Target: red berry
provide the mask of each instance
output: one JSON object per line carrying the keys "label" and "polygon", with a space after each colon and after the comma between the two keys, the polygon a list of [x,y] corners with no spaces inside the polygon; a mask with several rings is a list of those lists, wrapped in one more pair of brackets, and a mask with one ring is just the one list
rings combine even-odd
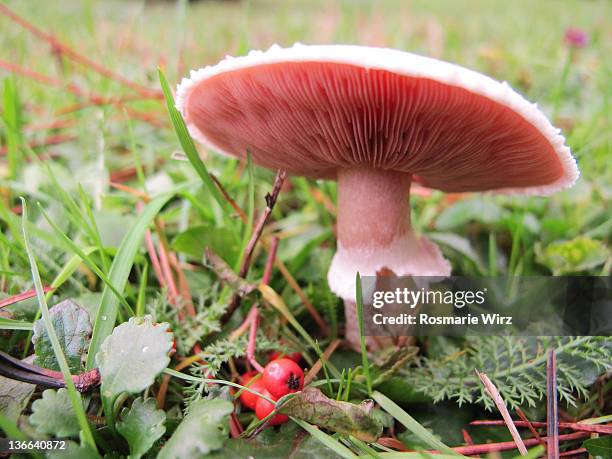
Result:
{"label": "red berry", "polygon": [[[260,397],[257,401],[255,410],[256,416],[259,420],[263,419],[271,413],[274,409],[275,405],[267,400]],[[273,417],[269,421],[268,425],[273,426],[281,424],[287,422],[289,418],[286,415],[278,414]],[[264,395],[275,400],[271,393],[265,389],[262,391],[262,395]]]}
{"label": "red berry", "polygon": [[[286,358],[298,363],[301,361],[302,357],[301,353],[296,351],[297,352],[293,352],[283,355],[282,359],[283,358]],[[269,361],[272,361],[281,358],[282,353],[279,351],[272,351],[269,355]]]}
{"label": "red berry", "polygon": [[[252,379],[259,373],[255,371],[246,373],[242,376],[240,381],[241,385],[245,386],[254,391],[261,393],[265,392],[265,387],[263,383],[262,378],[259,378],[253,382],[254,383],[249,384]],[[256,404],[260,397],[253,393],[246,390],[242,390],[240,397],[241,402],[244,407],[255,411]]]}
{"label": "red berry", "polygon": [[304,373],[297,363],[292,360],[286,358],[282,358],[269,362],[264,369],[263,375],[262,379],[265,387],[275,398],[279,398],[289,393],[296,392],[302,389],[304,384]]}

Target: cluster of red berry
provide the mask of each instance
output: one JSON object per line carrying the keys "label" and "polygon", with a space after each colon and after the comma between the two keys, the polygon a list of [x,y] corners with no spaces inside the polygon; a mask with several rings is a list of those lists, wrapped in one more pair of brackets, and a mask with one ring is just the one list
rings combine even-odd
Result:
{"label": "cluster of red berry", "polygon": [[[297,351],[282,358],[277,358],[281,353],[275,353],[271,354],[272,359],[264,368],[263,374],[253,370],[243,374],[240,380],[240,384],[275,401],[287,394],[301,390],[304,384],[304,374],[298,363],[302,355]],[[239,397],[244,407],[255,411],[256,417],[261,420],[270,414],[274,409],[274,404],[263,398],[244,389]],[[278,413],[269,422],[270,426],[278,425],[288,421],[288,417]]]}

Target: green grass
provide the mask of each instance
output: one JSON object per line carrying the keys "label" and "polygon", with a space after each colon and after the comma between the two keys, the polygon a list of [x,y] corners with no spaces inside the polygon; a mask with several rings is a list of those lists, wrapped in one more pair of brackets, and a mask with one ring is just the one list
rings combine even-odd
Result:
{"label": "green grass", "polygon": [[[559,268],[546,251],[556,243],[579,266],[589,247],[598,247],[599,261],[576,274],[610,275],[612,265],[608,247],[612,224],[609,208],[612,178],[610,108],[612,63],[609,58],[612,4],[604,0],[487,1],[483,0],[273,1],[134,2],[85,0],[61,3],[10,0],[2,3],[96,62],[133,81],[162,93],[164,98],[66,110],[83,99],[65,89],[75,83],[86,94],[107,97],[129,97],[135,91],[63,56],[49,52],[49,45],[0,14],[0,145],[7,153],[0,156],[0,299],[33,288],[32,269],[39,266],[41,284],[55,286],[56,290],[29,302],[25,301],[2,310],[0,348],[16,357],[31,354],[31,324],[46,314],[46,307],[70,297],[89,311],[94,329],[86,368],[94,367],[96,352],[115,325],[134,315],[152,314],[155,320],[170,322],[180,357],[191,357],[194,343],[215,351],[210,378],[172,370],[181,360],[175,357],[165,374],[172,377],[164,399],[170,425],[176,424],[185,405],[202,395],[195,390],[232,377],[228,361],[242,369],[243,342],[227,340],[254,301],[259,301],[262,318],[258,346],[303,351],[313,363],[333,340],[320,335],[301,300],[277,268],[268,287],[260,286],[224,328],[219,321],[230,294],[194,249],[175,251],[183,276],[174,271],[173,281],[179,291],[186,286],[191,297],[168,300],[169,285],[160,286],[157,271],[141,241],[148,228],[158,249],[175,250],[175,240],[189,229],[198,229],[188,240],[211,248],[235,269],[239,266],[254,222],[274,179],[274,172],[216,154],[193,143],[173,103],[172,90],[190,69],[214,63],[224,56],[281,43],[349,43],[389,46],[445,59],[504,80],[535,103],[561,127],[583,173],[576,187],[547,198],[475,196],[472,208],[458,213],[454,197],[435,191],[430,197],[413,196],[413,225],[439,242],[456,275],[549,274]],[[279,199],[263,237],[268,245],[272,234],[280,237],[278,256],[334,331],[343,324],[342,307],[326,286],[326,271],[335,249],[334,214],[313,191],[335,203],[335,183],[292,178]],[[397,433],[407,445],[418,448],[453,446],[462,442],[460,431],[472,419],[488,416],[477,403],[464,406],[420,400],[403,385],[396,399],[372,386],[378,371],[375,360],[339,349],[323,367],[313,384],[337,399],[359,401],[371,395],[408,430]],[[414,453],[393,453],[301,423],[313,438],[342,456],[415,457]],[[127,454],[117,439],[98,429],[87,435],[85,413],[77,411],[86,444],[96,441],[102,452]],[[589,45],[573,52],[572,60],[562,38],[566,27],[578,27],[589,33]],[[261,279],[268,251],[257,247],[247,281],[257,284]],[[56,85],[3,70],[3,61],[54,78]],[[601,416],[594,393],[589,393],[572,412]],[[476,441],[504,441],[503,432],[492,429],[473,432]],[[430,340],[424,351],[429,358],[450,346],[444,340]],[[212,175],[248,217],[243,223],[215,183]],[[36,143],[58,134],[72,140],[37,148]],[[2,417],[1,429],[16,437],[17,423]],[[22,224],[18,196],[25,196],[29,211]],[[146,192],[151,200],[137,213],[138,192]],[[96,404],[85,397],[87,415],[97,415]],[[110,177],[130,188],[119,189],[110,185]],[[535,409],[527,415],[539,420],[542,413]],[[51,122],[64,123],[58,128],[40,127]],[[117,172],[133,171],[125,181]],[[152,117],[154,124],[143,121],[141,114]],[[239,414],[247,426],[252,418]],[[176,159],[179,149],[188,160]],[[190,301],[196,316],[188,316]],[[436,418],[449,422],[441,428]],[[589,241],[573,241],[584,235]],[[152,391],[158,396],[159,381]]]}

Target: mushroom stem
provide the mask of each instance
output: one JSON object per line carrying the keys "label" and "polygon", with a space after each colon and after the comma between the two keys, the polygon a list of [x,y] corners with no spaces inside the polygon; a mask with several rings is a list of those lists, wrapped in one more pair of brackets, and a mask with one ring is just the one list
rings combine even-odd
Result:
{"label": "mushroom stem", "polygon": [[409,196],[411,181],[411,174],[400,172],[362,168],[338,171],[338,211],[337,220],[338,242],[343,249],[348,250],[369,248],[373,251],[377,248],[390,246],[395,240],[410,231],[410,213]]}
{"label": "mushroom stem", "polygon": [[345,336],[351,347],[358,348],[359,342],[355,310],[355,276],[358,271],[361,276],[376,276],[378,272],[384,269],[396,275],[446,276],[450,274],[450,264],[443,257],[437,246],[425,237],[414,234],[410,225],[410,206],[409,199],[411,180],[411,174],[402,172],[365,168],[338,170],[338,208],[337,223],[338,247],[328,274],[328,280],[331,290],[345,300],[346,331]]}

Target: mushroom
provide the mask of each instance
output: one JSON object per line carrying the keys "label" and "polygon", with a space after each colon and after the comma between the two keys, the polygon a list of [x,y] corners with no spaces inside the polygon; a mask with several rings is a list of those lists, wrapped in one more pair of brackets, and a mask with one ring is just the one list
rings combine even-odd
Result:
{"label": "mushroom", "polygon": [[346,339],[355,347],[358,342],[355,306],[355,274],[374,276],[383,269],[396,275],[449,276],[452,268],[433,242],[411,230],[409,191],[412,183],[448,192],[490,191],[509,194],[549,194],[574,184],[580,172],[559,130],[553,127],[542,112],[511,88],[484,75],[450,63],[397,50],[347,45],[295,45],[287,49],[273,45],[268,51],[251,51],[246,57],[227,57],[216,65],[193,71],[177,88],[177,105],[194,139],[222,153],[244,158],[248,150],[255,163],[270,169],[286,169],[290,174],[338,180],[337,250],[328,273],[329,288],[345,301]]}

